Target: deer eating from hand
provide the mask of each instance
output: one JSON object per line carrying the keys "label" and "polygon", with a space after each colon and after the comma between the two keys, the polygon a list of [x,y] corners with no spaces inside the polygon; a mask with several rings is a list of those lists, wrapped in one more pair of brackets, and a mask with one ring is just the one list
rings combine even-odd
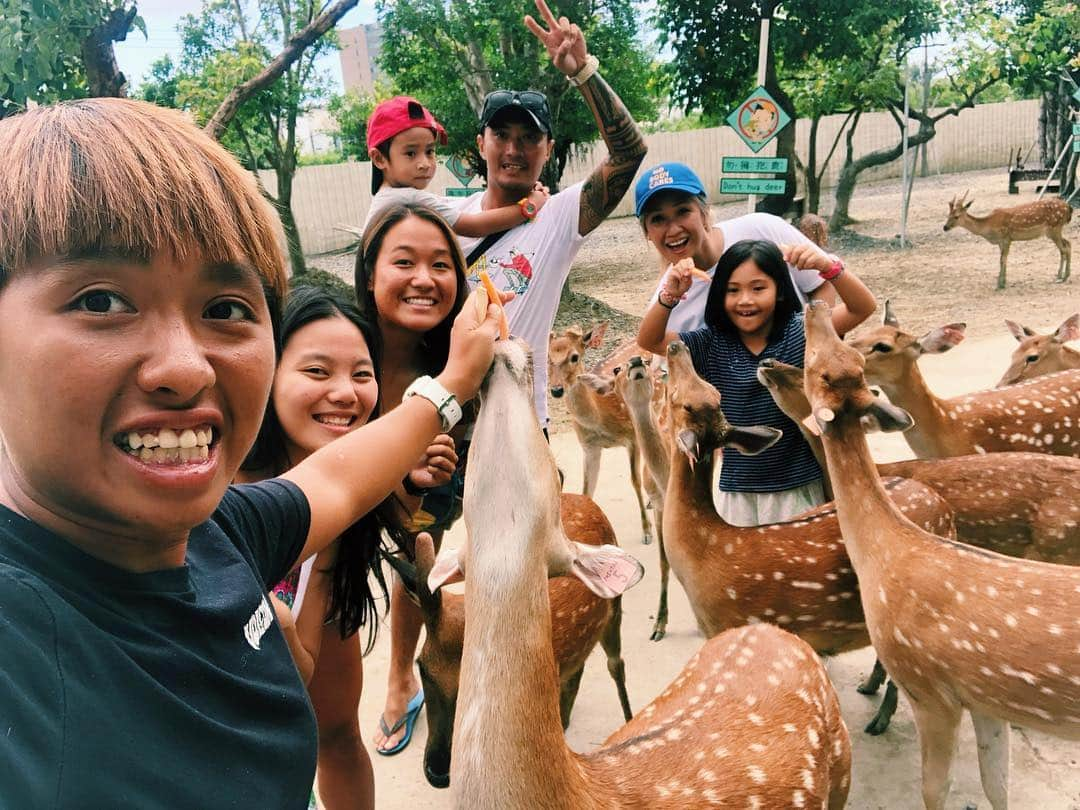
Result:
{"label": "deer eating from hand", "polygon": [[1062,234],[1063,227],[1071,220],[1072,208],[1065,200],[1051,199],[1032,202],[1012,207],[994,209],[986,216],[976,216],[968,213],[973,201],[966,200],[967,191],[958,198],[954,197],[949,204],[949,211],[943,230],[947,232],[954,227],[962,227],[998,246],[1000,251],[997,290],[1004,289],[1006,278],[1006,263],[1012,242],[1030,240],[1045,236],[1055,244],[1061,256],[1055,281],[1064,282],[1070,277],[1071,243]]}
{"label": "deer eating from hand", "polygon": [[1003,810],[1008,804],[1009,724],[1013,723],[1071,739],[1080,739],[1080,622],[1076,612],[1080,575],[1077,568],[1005,557],[935,535],[911,523],[896,508],[881,483],[867,443],[863,425],[902,431],[913,424],[910,414],[877,398],[866,386],[863,355],[836,337],[827,306],[810,306],[806,316],[805,386],[815,423],[821,431],[844,539],[860,583],[864,612],[875,649],[888,672],[909,696],[921,747],[923,803],[930,810],[942,810],[948,795],[962,712],[968,709],[974,722],[982,786],[994,810]]}

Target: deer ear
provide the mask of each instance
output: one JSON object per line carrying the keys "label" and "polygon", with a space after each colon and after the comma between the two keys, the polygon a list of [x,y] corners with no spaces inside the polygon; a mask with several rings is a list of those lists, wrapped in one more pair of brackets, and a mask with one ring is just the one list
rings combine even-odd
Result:
{"label": "deer ear", "polygon": [[397,574],[410,600],[415,604],[419,605],[418,573],[417,567],[403,558],[386,552],[380,548],[380,554],[386,562]]}
{"label": "deer ear", "polygon": [[723,446],[732,448],[744,455],[757,455],[775,444],[784,435],[780,429],[762,426],[754,426],[750,427],[732,427],[727,433],[724,438]]}
{"label": "deer ear", "polygon": [[591,373],[579,374],[578,380],[600,395],[605,396],[611,393],[614,389],[614,379],[607,379]]}
{"label": "deer ear", "polygon": [[1053,336],[1054,341],[1060,343],[1064,343],[1080,339],[1080,313],[1075,313],[1059,326]]}
{"label": "deer ear", "polygon": [[879,431],[884,432],[899,432],[907,430],[914,425],[914,421],[908,412],[876,397],[873,402],[861,416],[860,420],[865,430],[869,432]]}
{"label": "deer ear", "polygon": [[641,580],[644,574],[644,567],[639,561],[617,546],[611,545],[592,546],[571,542],[576,555],[567,573],[576,577],[598,596],[609,599],[620,595]]}
{"label": "deer ear", "polygon": [[593,326],[587,334],[583,338],[587,348],[595,349],[600,347],[608,327],[608,321],[603,321]]}
{"label": "deer ear", "polygon": [[465,576],[464,567],[460,558],[460,553],[459,549],[444,548],[439,553],[428,575],[427,584],[429,591],[434,594],[443,586],[463,581]]}
{"label": "deer ear", "polygon": [[899,328],[899,324],[891,306],[891,301],[887,299],[885,303],[883,318],[883,325]]}
{"label": "deer ear", "polygon": [[966,324],[962,323],[951,323],[930,331],[916,341],[923,353],[942,353],[958,345],[964,340]]}
{"label": "deer ear", "polygon": [[1011,333],[1018,342],[1023,341],[1027,337],[1032,336],[1033,332],[1028,328],[1008,319],[1005,319],[1005,323]]}
{"label": "deer ear", "polygon": [[963,205],[963,209],[966,211],[970,208],[974,201],[972,200],[967,202]]}

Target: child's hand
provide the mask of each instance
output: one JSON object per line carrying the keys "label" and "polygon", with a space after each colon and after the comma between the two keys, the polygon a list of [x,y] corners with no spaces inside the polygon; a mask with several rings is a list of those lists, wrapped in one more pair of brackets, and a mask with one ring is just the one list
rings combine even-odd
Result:
{"label": "child's hand", "polygon": [[550,193],[548,187],[537,181],[532,190],[526,197],[535,207],[537,215],[549,199]]}
{"label": "child's hand", "polygon": [[565,17],[556,19],[544,0],[535,0],[536,7],[549,29],[544,28],[530,15],[525,15],[524,23],[545,46],[555,67],[566,76],[574,76],[586,65],[587,49],[584,37],[578,25],[572,23]]}
{"label": "child's hand", "polygon": [[424,456],[408,475],[409,479],[416,487],[428,489],[434,487],[440,486],[449,482],[456,468],[458,459],[453,438],[447,434],[438,434],[427,449]]}
{"label": "child's hand", "polygon": [[[499,331],[499,308],[494,302],[490,303],[482,320],[477,312],[474,300],[471,296],[455,319],[451,333],[449,355],[445,369],[437,379],[462,403],[472,399],[476,394],[483,379],[490,367],[494,354],[494,342]],[[503,304],[512,300],[515,296],[513,292],[498,291]]]}
{"label": "child's hand", "polygon": [[693,279],[694,262],[691,256],[669,266],[663,277],[661,291],[669,301],[680,301],[690,289]]}
{"label": "child's hand", "polygon": [[796,268],[801,269],[813,270],[820,273],[829,271],[836,259],[826,254],[813,244],[804,243],[796,245],[783,244],[779,246],[785,261]]}

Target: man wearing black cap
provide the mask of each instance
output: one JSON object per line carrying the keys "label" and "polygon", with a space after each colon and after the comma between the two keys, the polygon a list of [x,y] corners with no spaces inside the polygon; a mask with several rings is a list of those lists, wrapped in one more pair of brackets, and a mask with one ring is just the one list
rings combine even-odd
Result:
{"label": "man wearing black cap", "polygon": [[[499,288],[516,292],[518,296],[506,306],[512,332],[530,343],[534,356],[535,405],[542,425],[546,425],[547,341],[570,266],[586,235],[593,231],[621,201],[647,151],[643,136],[624,104],[598,73],[598,60],[589,54],[580,28],[563,17],[557,20],[543,0],[535,1],[546,28],[528,15],[524,23],[546,47],[556,68],[577,86],[595,117],[610,154],[586,180],[553,195],[535,218],[506,232],[474,258],[469,281],[476,283],[479,270],[486,270]],[[487,191],[465,199],[461,212],[475,212],[519,202],[527,206],[525,198],[537,180],[554,147],[551,115],[545,95],[535,91],[497,90],[487,95],[482,109],[477,144],[487,169]],[[461,239],[463,251],[468,255],[483,243],[478,239]]]}

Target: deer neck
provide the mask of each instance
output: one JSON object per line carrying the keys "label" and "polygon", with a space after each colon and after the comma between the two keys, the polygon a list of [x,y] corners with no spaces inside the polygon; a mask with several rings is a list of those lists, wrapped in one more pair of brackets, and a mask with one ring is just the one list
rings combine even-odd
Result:
{"label": "deer neck", "polygon": [[670,474],[665,499],[665,505],[680,503],[699,514],[706,514],[717,520],[712,494],[712,482],[716,451],[703,461],[697,463],[692,467],[686,456],[678,447],[676,442],[672,441],[669,466]]}
{"label": "deer neck", "polygon": [[846,548],[858,576],[863,577],[867,564],[882,564],[888,552],[880,544],[881,529],[897,523],[895,509],[882,484],[862,426],[857,418],[841,417],[823,434],[823,446],[831,476],[831,481],[838,517]]}
{"label": "deer neck", "polygon": [[670,475],[670,460],[667,448],[662,440],[660,432],[650,411],[650,402],[643,402],[628,403],[628,409],[637,437],[638,444],[650,474],[661,492],[666,489]]}
{"label": "deer neck", "polygon": [[915,425],[904,433],[906,441],[919,458],[934,458],[943,454],[939,451],[940,442],[935,437],[945,437],[956,428],[950,422],[943,402],[931,391],[919,369],[916,361],[906,367],[899,381],[882,381],[880,386],[891,402],[909,412],[914,420]]}
{"label": "deer neck", "polygon": [[[465,512],[469,536],[466,569],[465,627],[458,701],[453,742],[452,779],[458,792],[460,807],[543,806],[559,791],[580,791],[581,773],[565,744],[560,720],[557,669],[552,648],[548,586],[547,553],[553,532],[561,532],[558,481],[534,415],[531,399],[510,380],[493,379],[481,410],[474,433],[466,491]],[[515,796],[507,795],[512,784]]]}
{"label": "deer neck", "polygon": [[989,241],[996,243],[1000,235],[991,220],[990,215],[984,216],[977,216],[965,212],[957,222],[957,225],[965,228],[972,233],[980,236]]}

